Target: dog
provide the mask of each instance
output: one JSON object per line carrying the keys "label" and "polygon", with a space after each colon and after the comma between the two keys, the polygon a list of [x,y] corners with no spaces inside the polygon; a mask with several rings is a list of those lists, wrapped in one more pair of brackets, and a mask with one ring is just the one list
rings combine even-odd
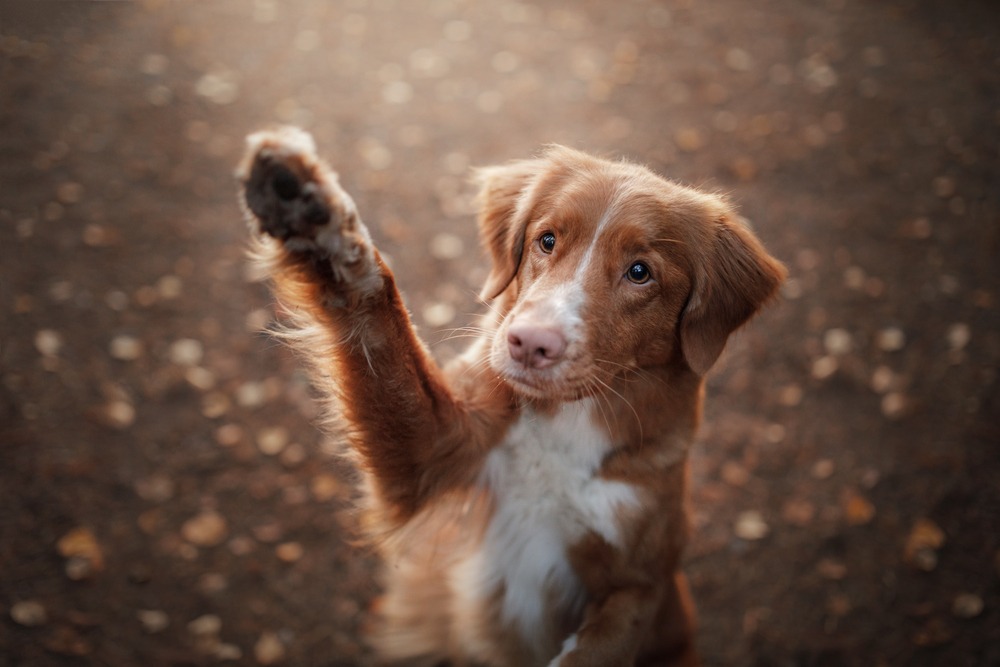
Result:
{"label": "dog", "polygon": [[364,500],[361,524],[385,562],[384,593],[374,607],[373,647],[385,663],[416,665],[557,666],[696,665],[693,604],[679,563],[688,533],[685,506],[688,455],[701,417],[704,379],[731,335],[775,295],[786,274],[724,198],[672,182],[628,161],[610,161],[556,145],[535,157],[477,171],[480,234],[493,265],[481,295],[490,305],[468,350],[441,369],[431,357],[412,325],[391,271],[373,243],[354,203],[305,131],[284,127],[252,134],[237,175],[258,261],[293,322],[285,332],[311,360],[317,382],[330,402],[331,420],[361,474]]}

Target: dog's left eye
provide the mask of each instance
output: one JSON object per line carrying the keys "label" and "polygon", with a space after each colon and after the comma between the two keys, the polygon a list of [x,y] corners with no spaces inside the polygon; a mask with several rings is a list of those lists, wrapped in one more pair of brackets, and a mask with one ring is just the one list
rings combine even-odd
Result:
{"label": "dog's left eye", "polygon": [[635,284],[643,284],[649,281],[651,277],[651,273],[648,267],[643,262],[635,262],[628,270],[626,274],[628,280]]}
{"label": "dog's left eye", "polygon": [[556,239],[555,235],[548,231],[539,238],[539,245],[542,251],[548,254],[552,252],[556,244]]}

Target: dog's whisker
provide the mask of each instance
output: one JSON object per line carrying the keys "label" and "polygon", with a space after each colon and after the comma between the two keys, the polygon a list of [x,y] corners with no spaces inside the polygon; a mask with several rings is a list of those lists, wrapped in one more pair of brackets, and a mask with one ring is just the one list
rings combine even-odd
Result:
{"label": "dog's whisker", "polygon": [[443,331],[448,334],[444,336],[437,342],[444,342],[464,338],[478,339],[489,333],[485,330],[466,327],[448,330]]}
{"label": "dog's whisker", "polygon": [[644,441],[643,426],[641,418],[638,412],[632,404],[626,397],[616,390],[609,384],[594,375],[594,380],[604,387],[610,392],[619,398],[631,411],[635,418],[638,427],[639,435],[639,442],[642,443]]}

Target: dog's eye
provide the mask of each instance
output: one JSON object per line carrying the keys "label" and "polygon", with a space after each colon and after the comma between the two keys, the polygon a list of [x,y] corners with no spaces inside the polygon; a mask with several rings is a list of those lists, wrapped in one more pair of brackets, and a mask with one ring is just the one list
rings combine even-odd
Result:
{"label": "dog's eye", "polygon": [[628,280],[635,284],[643,284],[649,281],[651,277],[651,273],[648,267],[643,262],[635,262],[628,270],[626,274]]}
{"label": "dog's eye", "polygon": [[547,254],[551,253],[555,247],[556,241],[555,235],[548,231],[539,238],[539,245],[542,251]]}

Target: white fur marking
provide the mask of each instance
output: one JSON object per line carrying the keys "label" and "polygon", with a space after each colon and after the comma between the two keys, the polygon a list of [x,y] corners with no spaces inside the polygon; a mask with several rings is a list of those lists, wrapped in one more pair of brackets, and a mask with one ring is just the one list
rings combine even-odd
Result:
{"label": "white fur marking", "polygon": [[577,647],[578,641],[578,637],[576,633],[574,633],[567,638],[564,642],[560,653],[549,663],[549,667],[558,667],[562,664],[562,660]]}
{"label": "white fur marking", "polygon": [[591,417],[591,398],[564,405],[553,417],[536,415],[528,409],[511,429],[502,444],[489,455],[484,473],[497,503],[480,555],[480,591],[491,592],[503,586],[502,619],[516,626],[527,639],[544,630],[546,594],[555,594],[555,602],[568,611],[581,606],[583,591],[567,559],[566,548],[592,530],[614,545],[622,545],[617,513],[620,509],[634,506],[639,502],[633,486],[596,477],[602,461],[611,446],[606,434],[594,426]]}

